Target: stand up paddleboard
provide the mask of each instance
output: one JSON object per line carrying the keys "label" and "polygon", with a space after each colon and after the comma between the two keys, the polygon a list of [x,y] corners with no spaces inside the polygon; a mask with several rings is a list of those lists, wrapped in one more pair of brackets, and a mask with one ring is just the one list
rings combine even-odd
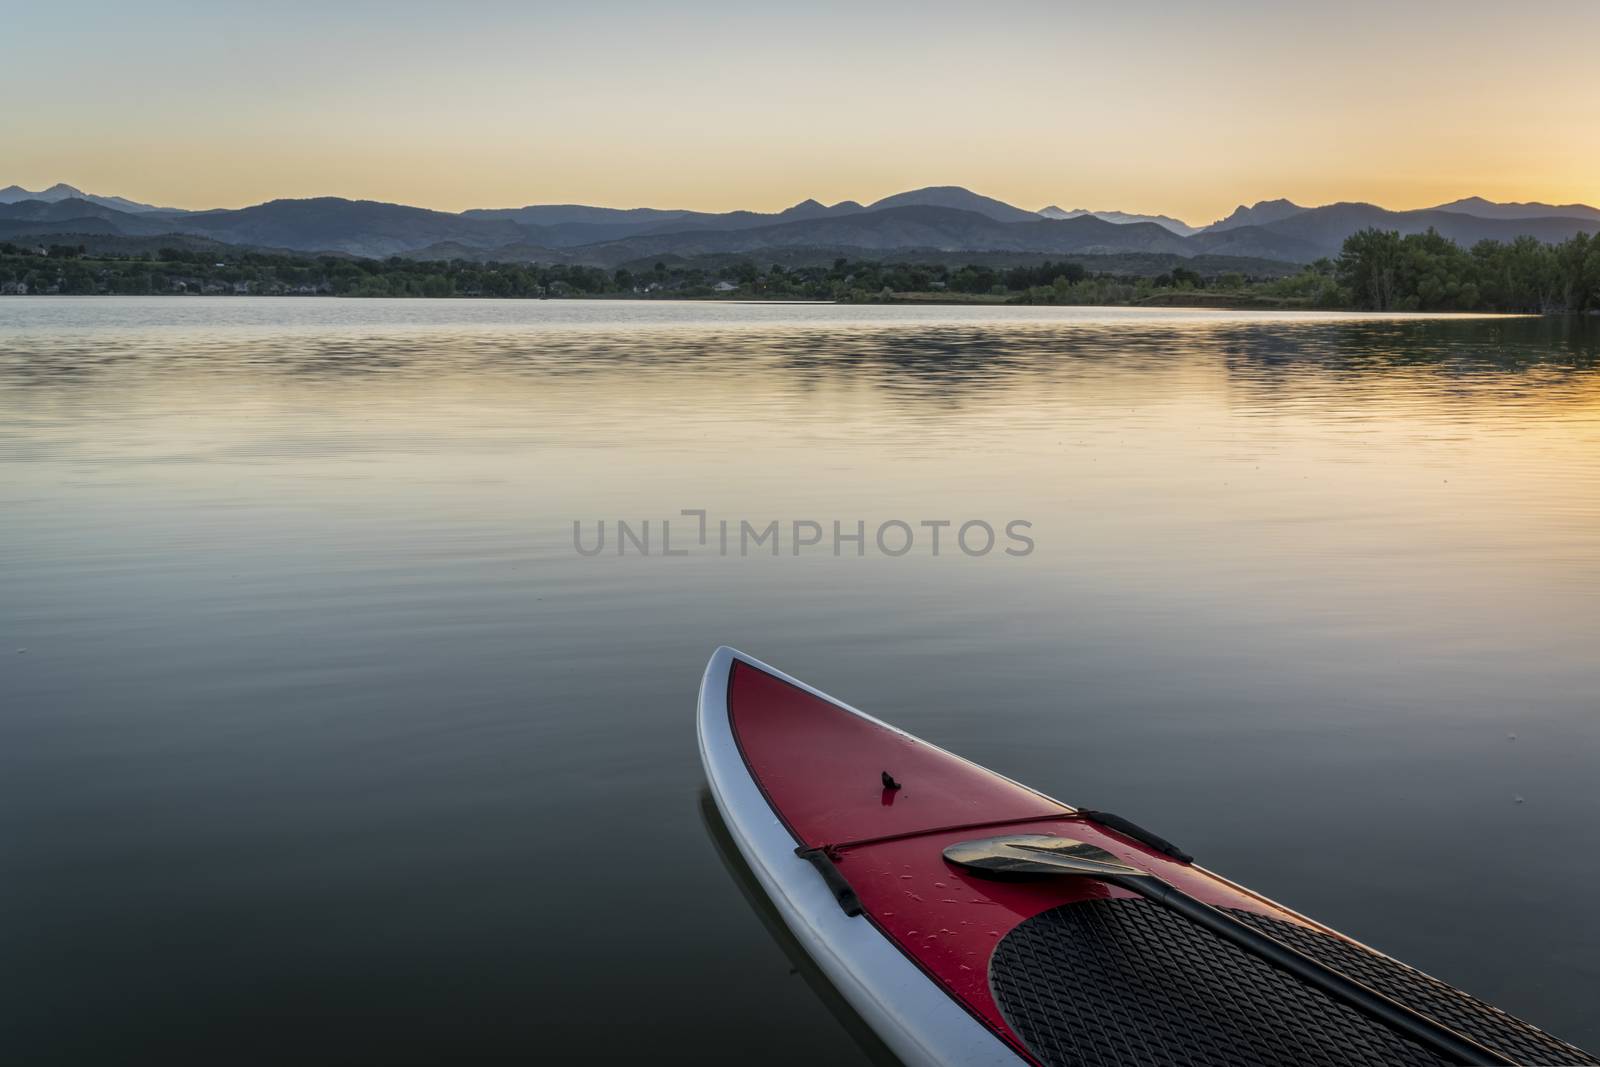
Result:
{"label": "stand up paddleboard", "polygon": [[907,1064],[1108,1067],[1163,1064],[1272,1065],[1600,1064],[1600,1060],[1443,983],[1197,866],[1178,847],[1117,816],[1069,806],[889,726],[726,646],[711,656],[699,694],[698,741],[712,796],[733,840],[787,928],[864,1022]]}

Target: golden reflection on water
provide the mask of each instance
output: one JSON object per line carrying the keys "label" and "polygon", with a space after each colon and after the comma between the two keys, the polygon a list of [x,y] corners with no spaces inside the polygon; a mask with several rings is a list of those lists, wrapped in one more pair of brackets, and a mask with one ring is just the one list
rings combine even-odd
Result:
{"label": "golden reflection on water", "polygon": [[1510,319],[1397,319],[1064,311],[972,314],[966,309],[766,308],[599,305],[516,307],[524,320],[508,327],[506,305],[488,305],[491,322],[458,313],[400,329],[359,321],[300,322],[264,301],[244,323],[161,322],[128,325],[114,314],[76,326],[0,320],[0,445],[12,483],[47,483],[60,475],[117,485],[150,477],[177,488],[229,484],[250,465],[294,481],[294,499],[366,497],[399,500],[424,483],[471,508],[469,486],[508,487],[550,505],[652,514],[687,498],[760,514],[788,507],[941,508],[999,498],[1080,532],[1106,523],[1158,550],[1157,521],[1290,524],[1357,535],[1363,516],[1479,523],[1515,540],[1531,525],[1583,523],[1594,516],[1599,380],[1593,324]]}
{"label": "golden reflection on water", "polygon": [[[657,521],[696,507],[734,522],[926,519],[1029,520],[1039,543],[1019,597],[1086,584],[1104,593],[1188,606],[1200,618],[1241,619],[1309,640],[1329,626],[1371,633],[1398,626],[1424,642],[1536,644],[1547,654],[1575,655],[1600,584],[1600,395],[1594,323],[1530,319],[1410,318],[1069,311],[504,304],[313,308],[325,321],[299,322],[300,308],[264,302],[227,308],[245,321],[162,322],[160,315],[201,316],[192,303],[155,301],[155,321],[132,326],[101,304],[87,305],[88,323],[0,334],[9,511],[20,546],[46,555],[97,543],[111,523],[148,524],[160,538],[178,509],[192,528],[230,529],[246,516],[284,539],[318,535],[297,525],[319,515],[349,524],[430,522],[488,531],[572,577],[571,522]],[[394,309],[421,318],[398,327],[383,318]],[[1503,619],[1489,632],[1460,620]]]}
{"label": "golden reflection on water", "polygon": [[[142,1027],[185,1035],[194,1016],[247,1019],[263,1002],[214,981],[218,973],[272,974],[314,1001],[333,1038],[388,1063],[421,1046],[399,1018],[428,1018],[441,1045],[498,1055],[527,1046],[514,1021],[553,960],[571,980],[542,996],[538,1041],[608,1031],[616,973],[552,894],[543,856],[585,846],[575,810],[651,830],[630,840],[654,880],[648,909],[599,873],[571,872],[572,889],[633,951],[640,1026],[692,1036],[687,998],[731,1004],[728,1040],[769,1047],[774,1027],[801,1060],[842,1056],[785,985],[788,965],[727,967],[752,942],[696,824],[690,698],[708,648],[729,640],[904,726],[1057,795],[1134,815],[1218,868],[1576,1040],[1593,1042],[1595,930],[1582,899],[1545,888],[1600,880],[1589,838],[1600,808],[1592,778],[1600,740],[1600,330],[1595,322],[1103,311],[527,303],[5,299],[0,315],[0,653],[0,745],[0,812],[28,812],[0,866],[37,903],[12,957],[31,979],[15,1015],[44,1048],[61,1003],[121,1050]],[[1029,520],[1037,549],[1026,557],[867,553],[585,558],[572,551],[572,522],[681,520],[686,507],[736,521]],[[96,954],[162,922],[189,931],[196,910],[250,918],[160,951],[170,997],[130,1003],[151,953]],[[1485,835],[1528,855],[1527,876],[1482,881],[1473,858]],[[391,1028],[368,1027],[342,975],[385,970],[397,977],[370,1006]],[[1492,958],[1460,929],[1495,929]],[[403,966],[383,953],[405,928]],[[112,886],[103,902],[62,889]]]}

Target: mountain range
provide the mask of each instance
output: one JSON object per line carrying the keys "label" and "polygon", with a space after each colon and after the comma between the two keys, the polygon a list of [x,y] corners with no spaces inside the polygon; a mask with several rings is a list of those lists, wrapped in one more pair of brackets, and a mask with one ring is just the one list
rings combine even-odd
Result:
{"label": "mountain range", "polygon": [[86,193],[79,189],[64,183],[59,183],[42,190],[32,192],[14,184],[0,190],[0,205],[29,200],[48,202],[77,199],[101,206],[128,212],[168,211],[176,212],[181,209],[161,208],[115,196],[100,196]]}
{"label": "mountain range", "polygon": [[1199,232],[1203,228],[1190,225],[1170,216],[1130,213],[1119,211],[1076,209],[1068,211],[1056,206],[1052,205],[1041,209],[1036,213],[1041,217],[1055,219],[1068,219],[1091,215],[1109,222],[1120,223],[1151,222],[1182,236],[1189,236]]}
{"label": "mountain range", "polygon": [[846,200],[829,206],[810,198],[780,212],[622,209],[569,204],[445,212],[389,203],[328,197],[275,200],[245,208],[196,211],[162,208],[59,184],[34,193],[13,185],[0,191],[0,238],[35,241],[145,243],[171,238],[278,251],[582,264],[609,268],[641,261],[783,252],[785,258],[910,258],[968,252],[1061,256],[1148,254],[1189,258],[1203,256],[1299,263],[1337,254],[1346,236],[1369,226],[1415,234],[1431,228],[1463,245],[1528,235],[1551,242],[1600,229],[1600,209],[1580,204],[1495,203],[1475,196],[1422,210],[1392,211],[1364,202],[1306,207],[1281,198],[1241,207],[1212,225],[1195,227],[1169,216],[1050,207],[1033,212],[956,186],[935,186],[889,196],[866,205]]}

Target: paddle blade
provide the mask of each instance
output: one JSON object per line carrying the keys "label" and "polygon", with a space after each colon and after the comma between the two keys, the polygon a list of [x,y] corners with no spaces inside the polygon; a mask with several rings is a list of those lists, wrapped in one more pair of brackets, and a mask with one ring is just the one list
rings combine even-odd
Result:
{"label": "paddle blade", "polygon": [[989,877],[1026,877],[1056,875],[1073,875],[1104,878],[1112,878],[1144,873],[1116,861],[1115,857],[1105,850],[1078,840],[1037,834],[1013,834],[961,842],[948,846],[942,854],[948,862]]}

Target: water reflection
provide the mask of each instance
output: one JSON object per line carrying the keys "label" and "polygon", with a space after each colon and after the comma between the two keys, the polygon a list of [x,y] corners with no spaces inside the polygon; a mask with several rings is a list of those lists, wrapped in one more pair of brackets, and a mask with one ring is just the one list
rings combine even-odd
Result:
{"label": "water reflection", "polygon": [[729,877],[798,976],[802,977],[812,992],[854,1043],[866,1062],[881,1067],[901,1067],[901,1062],[842,996],[795,937],[738,849],[708,789],[702,788],[697,795],[699,811],[706,835]]}
{"label": "water reflection", "polygon": [[[1580,1043],[1594,1045],[1600,932],[1581,897],[1546,888],[1600,880],[1600,855],[1578,847],[1600,817],[1593,767],[1600,748],[1600,386],[1594,322],[1016,310],[526,303],[0,298],[0,811],[2,1044],[21,1062],[385,1062],[536,1059],[561,1039],[621,1060],[699,1041],[704,1061],[744,1062],[776,1048],[796,1062],[856,1054],[810,993],[786,974],[685,802],[702,781],[693,744],[693,694],[708,650],[730,641],[926,738],[1059,796],[1157,824],[1213,866]],[[577,557],[570,523],[678,515],[681,507],[752,519],[1026,518],[1039,545],[1031,556]],[[627,828],[628,871],[545,858],[591,855],[595,826]],[[1489,835],[1530,874],[1483,881],[1469,858]],[[314,1048],[283,1019],[319,1018]]]}
{"label": "water reflection", "polygon": [[[1539,371],[1574,374],[1593,369],[1600,351],[1600,321],[1592,318],[1426,319],[1197,315],[1152,319],[1137,314],[1065,310],[1057,317],[971,322],[927,308],[921,317],[728,323],[726,307],[699,323],[630,322],[616,306],[601,305],[583,326],[531,316],[515,330],[471,320],[399,331],[351,325],[326,330],[266,324],[174,333],[152,325],[132,332],[114,318],[72,331],[35,332],[22,314],[9,323],[0,315],[0,382],[18,388],[99,382],[119,372],[137,377],[201,372],[226,377],[246,374],[324,382],[373,377],[429,379],[452,376],[536,379],[621,373],[691,375],[709,368],[736,377],[780,375],[796,389],[841,378],[874,385],[906,399],[957,399],[1030,382],[1048,381],[1109,362],[1133,372],[1159,368],[1175,359],[1214,353],[1233,376],[1260,382],[1294,369],[1326,375],[1429,369],[1442,376]],[[875,309],[843,309],[843,318]]]}

